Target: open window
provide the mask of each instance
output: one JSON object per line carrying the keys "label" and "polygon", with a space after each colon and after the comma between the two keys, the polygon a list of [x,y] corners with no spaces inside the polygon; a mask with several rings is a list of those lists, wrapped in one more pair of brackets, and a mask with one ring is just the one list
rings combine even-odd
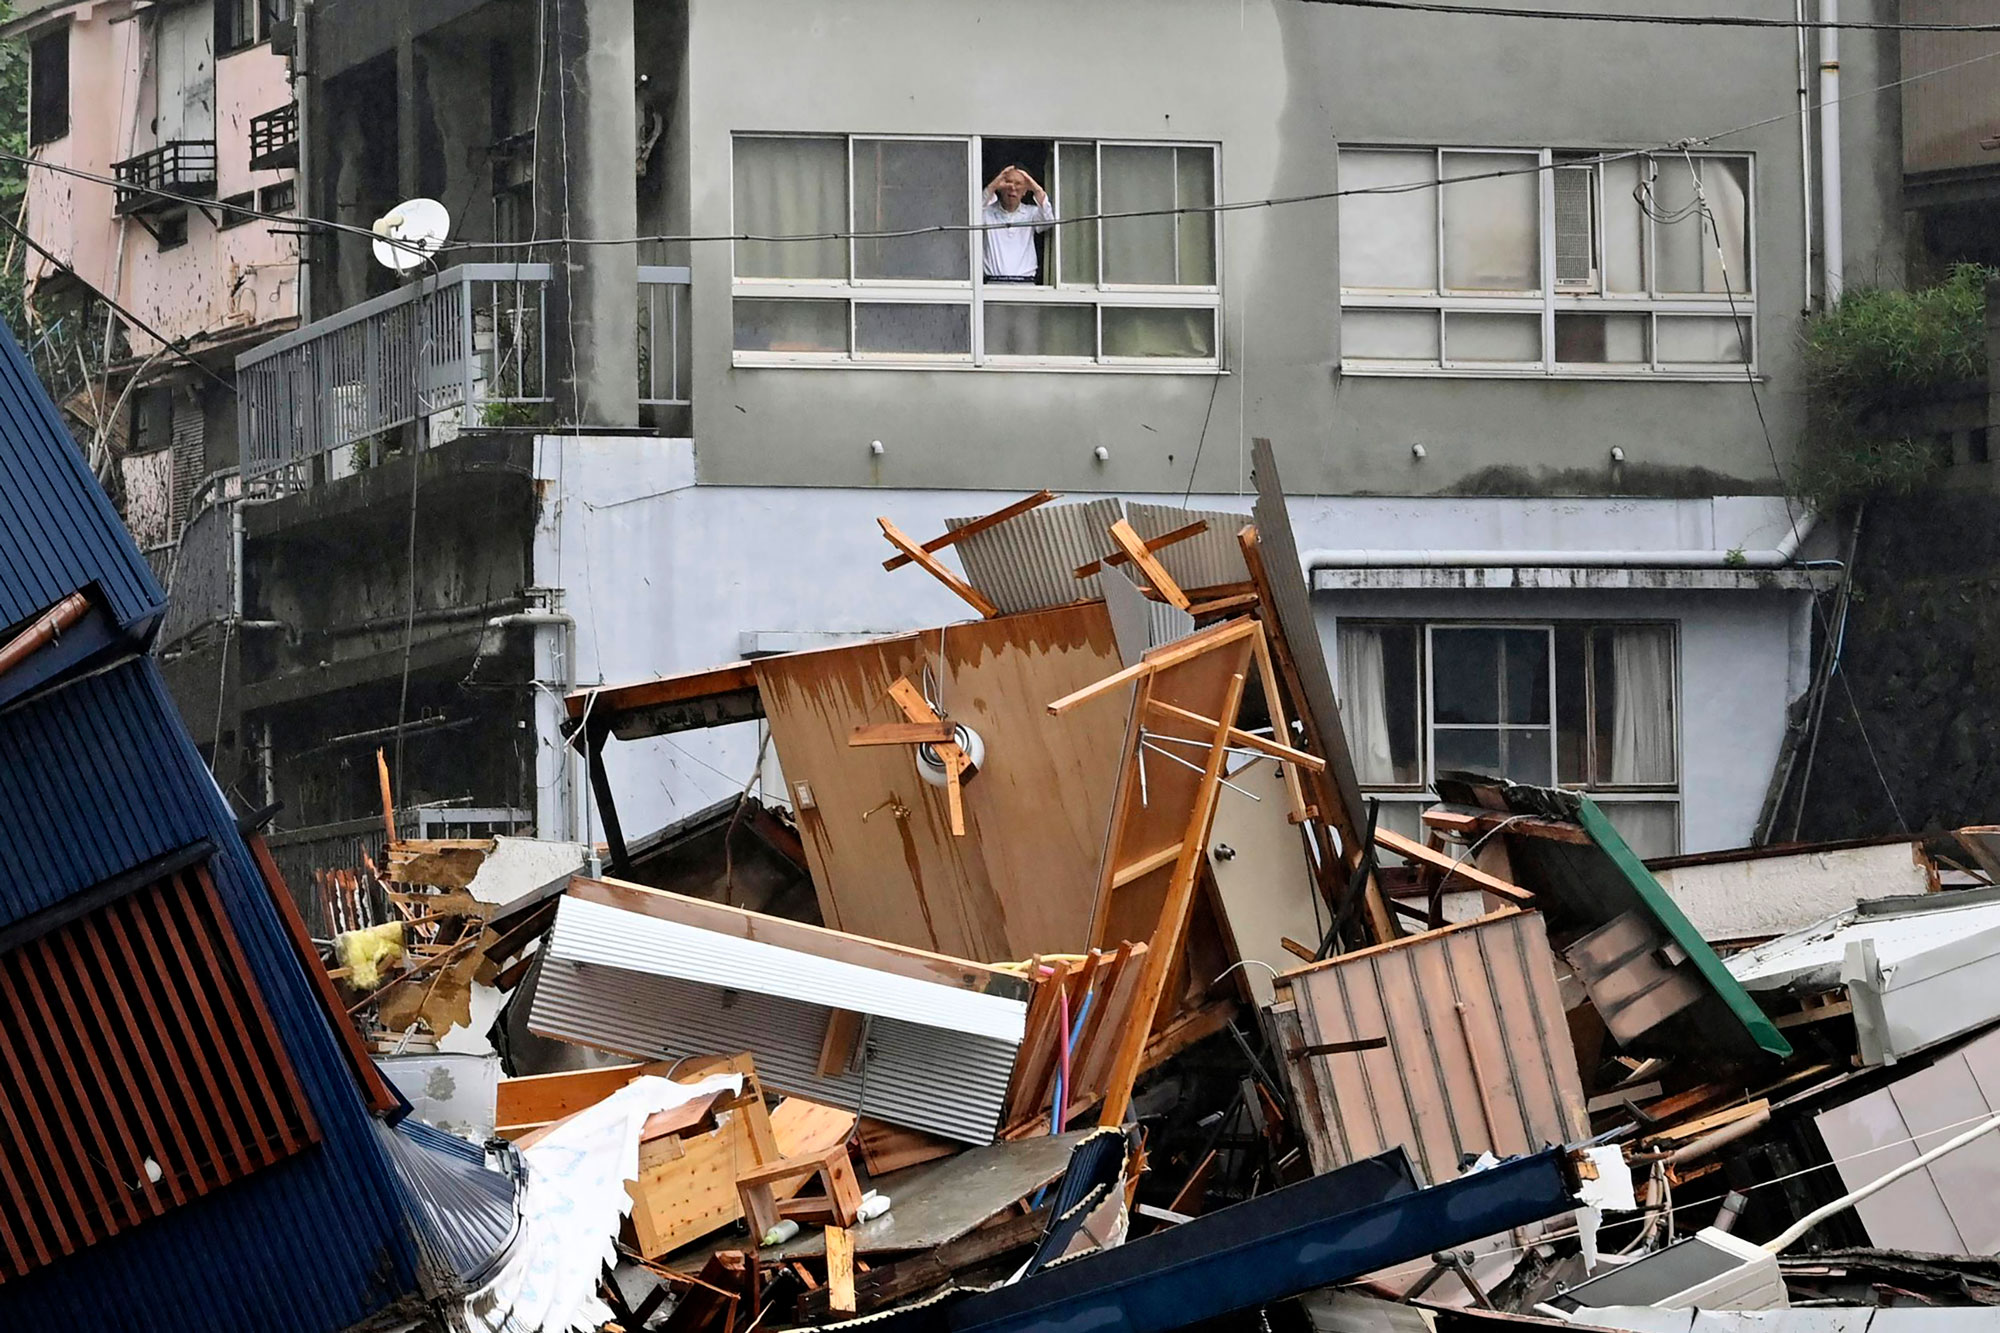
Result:
{"label": "open window", "polygon": [[69,133],[70,101],[69,24],[62,23],[32,40],[29,47],[30,73],[29,139],[31,145],[38,145],[63,138]]}

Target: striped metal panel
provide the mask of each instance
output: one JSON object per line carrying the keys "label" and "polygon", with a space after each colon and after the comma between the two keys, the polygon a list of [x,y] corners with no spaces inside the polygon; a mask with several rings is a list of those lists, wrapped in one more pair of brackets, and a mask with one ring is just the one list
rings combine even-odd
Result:
{"label": "striped metal panel", "polygon": [[95,585],[112,619],[127,636],[137,639],[149,632],[165,604],[164,594],[88,467],[10,332],[0,328],[0,635],[77,590]]}
{"label": "striped metal panel", "polygon": [[378,1125],[378,1132],[409,1198],[412,1220],[429,1256],[441,1271],[450,1271],[468,1289],[476,1288],[493,1275],[510,1254],[523,1231],[514,1176],[489,1166],[483,1148],[419,1121],[412,1114],[392,1126]]}
{"label": "striped metal panel", "polygon": [[[1107,531],[1123,514],[1122,501],[1111,498],[1072,504],[1046,504],[976,534],[955,546],[968,581],[1006,614],[1042,609],[1101,596],[1097,576],[1078,581],[1074,569],[1101,558],[1116,548]],[[955,529],[973,520],[967,517],[946,519],[947,529]]]}
{"label": "striped metal panel", "polygon": [[0,1193],[11,1201],[0,1212],[0,1282],[5,1282],[167,1212],[302,1150],[318,1137],[295,1076],[208,875],[195,869],[141,889],[0,957],[0,1122]]}
{"label": "striped metal panel", "polygon": [[551,960],[572,960],[628,969],[741,991],[747,991],[990,1038],[1018,1046],[1025,1029],[1026,1001],[889,972],[839,959],[650,916],[574,896],[563,898],[546,949]]}
{"label": "striped metal panel", "polygon": [[1209,525],[1205,531],[1161,549],[1156,556],[1181,588],[1204,588],[1244,582],[1250,578],[1236,534],[1251,520],[1247,513],[1190,509],[1179,506],[1134,502],[1127,505],[1127,516],[1135,532],[1149,540],[1202,519]]}
{"label": "striped metal panel", "polygon": [[1325,1172],[1400,1145],[1407,1147],[1429,1184],[1455,1179],[1463,1157],[1489,1151],[1502,1158],[1580,1140],[1589,1133],[1579,1072],[1555,978],[1554,959],[1540,914],[1510,911],[1315,965],[1286,975],[1304,1046],[1387,1039],[1387,1046],[1287,1061],[1315,1171]]}
{"label": "striped metal panel", "polygon": [[416,1290],[418,1259],[399,1189],[349,1068],[231,815],[185,733],[154,663],[142,658],[78,681],[0,716],[0,916],[9,922],[202,837],[218,846],[209,873],[321,1135],[318,1145],[0,1287],[0,1329],[62,1328],[67,1333],[204,1333],[220,1328],[284,1328],[295,1333],[336,1333]]}
{"label": "striped metal panel", "polygon": [[539,1034],[648,1060],[750,1051],[765,1086],[967,1143],[988,1144],[997,1132],[1016,1051],[1016,1044],[883,1018],[868,1019],[862,1053],[851,1070],[826,1078],[817,1073],[821,1045],[830,1009],[820,1005],[589,963],[550,958],[541,965],[529,1026]]}

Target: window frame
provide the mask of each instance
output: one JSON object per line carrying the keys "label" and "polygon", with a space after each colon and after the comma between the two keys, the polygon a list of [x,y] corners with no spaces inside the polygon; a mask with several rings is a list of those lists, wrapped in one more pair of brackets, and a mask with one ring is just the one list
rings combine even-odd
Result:
{"label": "window frame", "polygon": [[[71,23],[66,19],[29,38],[26,44],[29,62],[28,81],[28,143],[31,148],[62,140],[70,135],[72,124],[73,77],[71,54]],[[42,123],[44,117],[35,114],[37,106],[43,99],[39,96],[42,70],[52,62],[37,53],[59,40],[61,45],[60,77],[61,81],[61,113],[58,123],[45,127]]]}
{"label": "window frame", "polygon": [[[219,59],[253,48],[262,40],[259,30],[261,0],[213,0],[214,38],[214,58]],[[240,23],[240,38],[236,36],[239,27],[224,28],[228,16],[234,16]]]}
{"label": "window frame", "polygon": [[[1644,293],[1610,293],[1604,275],[1606,198],[1603,156],[1632,150],[1374,143],[1339,146],[1339,158],[1368,153],[1430,153],[1433,159],[1432,218],[1436,231],[1435,285],[1430,291],[1339,285],[1342,323],[1350,312],[1433,312],[1437,358],[1428,360],[1349,356],[1343,341],[1340,370],[1343,375],[1394,377],[1446,377],[1716,382],[1760,376],[1756,254],[1759,229],[1756,154],[1745,152],[1635,153],[1644,163],[1665,164],[1714,159],[1742,163],[1745,183],[1744,274],[1731,273],[1729,293],[1682,293],[1661,290],[1657,260],[1659,223],[1642,209]],[[1446,287],[1447,238],[1443,200],[1447,154],[1536,155],[1536,230],[1540,276],[1539,290],[1514,293],[1477,292]],[[1560,289],[1555,268],[1555,168],[1585,165],[1593,170],[1592,242],[1599,262],[1596,292]],[[1646,361],[1584,362],[1557,360],[1556,326],[1559,315],[1640,315],[1646,317]],[[1498,362],[1450,356],[1450,314],[1540,316],[1540,356],[1534,361]],[[1746,349],[1746,360],[1707,362],[1662,360],[1658,334],[1662,322],[1689,318],[1730,319]],[[1712,244],[1705,227],[1702,244]]]}
{"label": "window frame", "polygon": [[[731,302],[748,299],[839,300],[847,305],[847,350],[770,352],[731,348],[732,366],[747,367],[1072,371],[1186,374],[1227,374],[1222,355],[1222,221],[1218,212],[1210,239],[1217,282],[1205,284],[1104,284],[1102,221],[1067,225],[1061,219],[1051,228],[1044,282],[1033,284],[987,284],[983,272],[981,232],[966,231],[966,279],[936,280],[858,277],[857,240],[846,239],[847,276],[843,279],[793,279],[738,276],[734,242],[731,248]],[[985,318],[988,305],[1090,306],[1094,347],[1090,356],[1020,355],[987,352]],[[965,306],[971,326],[968,352],[869,352],[858,349],[859,306],[897,303]],[[1105,354],[1105,312],[1132,308],[1209,312],[1210,357],[1130,357]],[[845,144],[848,231],[856,231],[855,154],[858,142],[889,141],[965,144],[967,221],[977,217],[984,200],[979,168],[983,135],[938,133],[843,133],[759,130],[730,133],[731,232],[739,230],[735,217],[735,163],[737,142],[755,138],[841,139]],[[1221,144],[1212,140],[1096,139],[1058,135],[1050,139],[1052,196],[1062,199],[1061,146],[1091,145],[1101,212],[1102,160],[1104,147],[1156,147],[1203,150],[1209,155],[1212,199],[1221,197]],[[1066,226],[1086,224],[1096,229],[1097,283],[1064,282],[1062,256]]]}
{"label": "window frame", "polygon": [[[1350,628],[1416,628],[1421,634],[1417,663],[1422,678],[1417,682],[1419,774],[1411,783],[1362,783],[1362,796],[1381,800],[1386,807],[1409,807],[1418,812],[1438,802],[1432,786],[1436,778],[1433,640],[1437,629],[1547,630],[1550,721],[1550,771],[1560,789],[1583,792],[1602,805],[1668,805],[1674,809],[1675,848],[1684,846],[1684,707],[1681,628],[1676,620],[1655,618],[1614,619],[1583,617],[1509,620],[1485,618],[1357,616],[1340,616],[1335,624]],[[1670,636],[1673,671],[1672,699],[1673,779],[1667,783],[1615,783],[1597,780],[1595,638],[1590,639],[1584,662],[1585,779],[1561,782],[1562,697],[1558,694],[1557,632],[1568,627],[1589,632],[1640,627],[1665,628]],[[1482,730],[1484,724],[1455,724],[1445,729]],[[1345,707],[1345,681],[1336,676],[1339,698]],[[1541,729],[1528,723],[1511,728],[1524,731]],[[1336,646],[1335,665],[1341,667]]]}

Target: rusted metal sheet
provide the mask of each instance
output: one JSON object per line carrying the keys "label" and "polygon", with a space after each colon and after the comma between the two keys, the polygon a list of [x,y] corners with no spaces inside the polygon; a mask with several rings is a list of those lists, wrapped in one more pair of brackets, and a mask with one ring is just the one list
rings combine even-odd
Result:
{"label": "rusted metal sheet", "polygon": [[1325,1172],[1400,1145],[1408,1147],[1424,1178],[1434,1185],[1457,1177],[1462,1159],[1489,1151],[1503,1158],[1581,1139],[1588,1133],[1581,1082],[1556,983],[1553,958],[1540,914],[1512,910],[1332,959],[1285,975],[1278,980],[1281,1010],[1288,992],[1295,1035],[1284,1060],[1300,1110],[1315,1172]]}

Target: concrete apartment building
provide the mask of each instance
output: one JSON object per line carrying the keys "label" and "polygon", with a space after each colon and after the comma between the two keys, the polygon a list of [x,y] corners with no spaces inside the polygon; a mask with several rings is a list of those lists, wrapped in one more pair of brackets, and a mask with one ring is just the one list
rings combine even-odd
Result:
{"label": "concrete apartment building", "polygon": [[[1736,846],[1750,839],[1812,658],[1812,559],[1838,558],[1842,534],[1816,528],[1779,477],[1805,422],[1797,337],[1828,281],[1900,282],[1905,237],[1896,36],[1846,32],[1838,42],[1837,151],[1823,152],[1816,35],[1380,12],[1277,0],[971,6],[784,0],[299,1],[297,68],[303,215],[365,227],[410,196],[446,202],[455,246],[404,279],[372,261],[366,237],[316,230],[306,242],[305,325],[239,358],[240,519],[182,547],[180,624],[219,626],[177,682],[184,712],[242,801],[285,800],[284,825],[339,829],[376,808],[374,748],[394,747],[403,802],[451,801],[561,837],[589,829],[587,785],[560,732],[565,691],[961,618],[965,608],[915,569],[885,574],[877,514],[920,537],[1039,488],[1247,512],[1249,440],[1274,441],[1362,778],[1390,825],[1411,828],[1434,772],[1464,766],[1588,787],[1648,854]],[[628,837],[741,791],[760,756],[755,723],[610,747]],[[1047,185],[1060,222],[1038,240],[1039,282],[989,283],[966,225],[1008,162]],[[1836,252],[1827,255],[1826,162],[1837,166]],[[1664,0],[1594,0],[1589,9],[1701,9]],[[906,232],[782,244],[729,236]],[[1794,0],[1743,0],[1742,12],[1791,20]]]}

